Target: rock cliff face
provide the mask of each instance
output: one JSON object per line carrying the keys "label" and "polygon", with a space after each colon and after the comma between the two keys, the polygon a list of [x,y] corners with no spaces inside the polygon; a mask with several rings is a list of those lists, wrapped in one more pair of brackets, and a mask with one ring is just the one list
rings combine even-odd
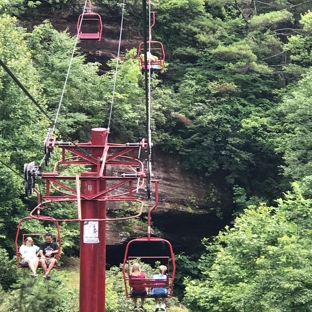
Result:
{"label": "rock cliff face", "polygon": [[[152,215],[152,232],[162,236],[170,241],[176,253],[184,252],[186,255],[198,254],[204,250],[201,241],[204,237],[208,238],[215,235],[227,224],[231,222],[232,199],[225,194],[209,181],[199,176],[191,176],[184,171],[176,156],[172,155],[168,155],[155,151],[153,159],[153,170],[154,178],[159,180],[159,203]],[[108,225],[107,242],[107,257],[108,263],[118,263],[122,257],[126,242],[133,238],[140,236],[146,236],[147,232],[144,229],[144,218],[146,214],[141,218],[142,223],[133,225],[131,231],[127,231],[128,226],[126,224],[112,223]],[[153,203],[152,199],[151,202],[145,201],[150,207]]]}
{"label": "rock cliff face", "polygon": [[[171,155],[166,155],[155,149],[153,153],[153,170],[154,178],[159,180],[159,203],[152,216],[153,230],[167,239],[172,243],[175,252],[184,252],[189,255],[202,251],[201,238],[210,237],[217,234],[225,225],[230,223],[232,210],[232,198],[224,192],[224,188],[216,185],[211,181],[200,176],[192,176],[184,171],[177,156]],[[107,61],[117,55],[120,30],[120,17],[103,16],[101,13],[104,25],[102,41],[83,41],[79,43],[81,50],[85,53],[87,61],[101,63],[101,72],[103,73],[108,70]],[[121,224],[116,222],[107,224],[107,262],[113,264],[120,263],[124,250],[125,243],[131,238],[147,235],[143,225],[146,217],[146,212],[140,224],[131,224],[131,232],[126,222]],[[54,27],[60,31],[67,30],[71,35],[76,36],[76,23],[79,15],[58,14],[54,16],[41,14],[35,23],[39,23],[46,19],[50,19]],[[121,57],[128,50],[137,47],[142,40],[135,26],[135,22],[127,19],[124,24],[121,43]],[[146,203],[151,206],[151,202]]]}

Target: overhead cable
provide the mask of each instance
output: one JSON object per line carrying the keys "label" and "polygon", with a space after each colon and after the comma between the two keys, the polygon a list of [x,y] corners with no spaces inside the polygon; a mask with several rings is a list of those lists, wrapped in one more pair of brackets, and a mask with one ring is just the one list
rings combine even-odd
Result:
{"label": "overhead cable", "polygon": [[24,179],[19,172],[18,172],[10,166],[4,162],[0,159],[0,161],[3,165],[9,169],[21,178]]}
{"label": "overhead cable", "polygon": [[53,121],[47,114],[40,105],[32,96],[28,91],[17,78],[12,72],[5,64],[2,60],[3,59],[0,59],[0,63],[1,65],[11,77],[15,82],[24,92],[33,102],[39,109],[48,119],[49,121],[53,122]]}
{"label": "overhead cable", "polygon": [[[52,128],[52,132],[54,132],[59,114],[66,87],[70,72],[73,59],[74,59],[74,53],[75,53],[78,40],[79,36],[79,32],[77,32],[77,33],[74,45],[71,56],[65,79],[61,95],[58,106],[54,122]],[[85,2],[83,12],[83,16],[84,16],[86,10],[87,0],[85,0]],[[81,28],[81,24],[83,20],[83,17],[82,18],[80,22],[79,29]]]}
{"label": "overhead cable", "polygon": [[[121,24],[120,28],[119,41],[117,55],[116,65],[114,75],[114,81],[112,95],[111,103],[110,108],[108,124],[108,131],[110,128],[111,121],[112,115],[112,111],[114,102],[116,87],[117,78],[119,62],[120,55],[121,43],[123,28],[124,15],[125,5],[125,0],[123,0],[122,7],[122,11]],[[108,133],[109,135],[109,132]]]}

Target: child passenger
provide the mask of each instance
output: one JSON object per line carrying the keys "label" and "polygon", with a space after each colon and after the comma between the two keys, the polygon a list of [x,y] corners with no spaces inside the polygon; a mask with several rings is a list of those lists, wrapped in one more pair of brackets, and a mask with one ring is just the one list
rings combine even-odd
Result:
{"label": "child passenger", "polygon": [[[158,311],[166,311],[165,296],[167,296],[168,292],[167,288],[153,288],[151,292],[151,295],[157,295],[161,296],[159,298],[155,298],[155,312]],[[167,279],[166,270],[167,272],[167,267],[164,265],[160,265],[159,268],[159,273],[155,275],[153,275],[152,279]],[[161,305],[159,309],[159,306],[160,301],[161,299]]]}
{"label": "child passenger", "polygon": [[[144,308],[144,304],[146,293],[147,295],[146,289],[144,286],[140,287],[139,286],[137,287],[133,287],[131,294],[133,298],[134,304],[134,311],[146,311]],[[139,263],[134,263],[131,268],[130,274],[130,278],[133,279],[137,278],[144,279],[146,278],[146,274],[141,271]],[[141,303],[140,310],[137,306],[137,300],[139,296],[141,299]]]}

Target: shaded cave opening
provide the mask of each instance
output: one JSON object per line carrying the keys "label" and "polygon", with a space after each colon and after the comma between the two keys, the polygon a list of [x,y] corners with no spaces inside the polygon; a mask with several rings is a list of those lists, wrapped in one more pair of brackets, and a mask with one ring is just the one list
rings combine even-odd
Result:
{"label": "shaded cave opening", "polygon": [[[204,211],[193,213],[177,211],[166,211],[153,214],[153,226],[160,230],[163,234],[161,238],[168,240],[171,244],[175,255],[181,254],[192,257],[198,258],[201,254],[205,252],[205,247],[202,243],[202,238],[211,238],[217,235],[224,227],[232,222],[232,216],[220,218],[217,215],[210,212]],[[111,245],[106,245],[106,255],[107,267],[115,266],[119,266],[123,261],[127,243],[131,240],[130,239],[121,244]],[[132,249],[133,254],[146,255],[155,254],[155,250],[148,250],[153,248],[153,244],[150,245],[147,243],[141,246],[138,244],[132,246],[133,250]],[[159,249],[156,253],[160,256],[168,255],[168,251]]]}

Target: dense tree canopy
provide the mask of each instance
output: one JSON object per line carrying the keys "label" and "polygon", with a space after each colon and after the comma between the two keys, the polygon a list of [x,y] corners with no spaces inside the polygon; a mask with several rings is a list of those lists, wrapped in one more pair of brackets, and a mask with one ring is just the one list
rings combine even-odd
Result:
{"label": "dense tree canopy", "polygon": [[[279,1],[207,0],[161,0],[153,2],[153,9],[157,10],[157,22],[153,31],[153,38],[162,41],[166,47],[167,65],[166,72],[151,79],[151,123],[154,143],[165,152],[179,156],[186,170],[209,179],[214,183],[222,186],[222,191],[233,198],[232,211],[238,214],[233,227],[228,227],[218,235],[212,244],[205,241],[207,252],[200,258],[200,272],[190,272],[195,268],[189,258],[182,256],[184,273],[188,275],[184,301],[192,311],[307,311],[311,309],[310,247],[311,145],[311,63],[312,14],[307,10],[312,1],[288,0]],[[20,298],[29,294],[27,303],[35,312],[43,307],[34,302],[32,296],[40,294],[27,290],[13,266],[15,228],[19,219],[27,215],[36,203],[35,197],[25,198],[23,194],[23,163],[35,160],[38,164],[42,158],[42,143],[49,127],[53,124],[57,109],[61,108],[56,124],[57,135],[67,141],[88,141],[91,127],[107,126],[109,116],[112,139],[123,142],[135,140],[146,133],[145,93],[142,75],[138,69],[135,49],[128,51],[123,58],[110,60],[107,65],[112,69],[99,76],[99,63],[88,63],[68,32],[58,32],[48,20],[27,29],[22,27],[24,19],[31,14],[38,15],[40,11],[72,14],[83,1],[0,1],[0,58],[35,99],[39,107],[21,90],[4,69],[0,66],[0,180],[0,263],[8,263],[7,269],[0,274],[0,294],[7,295],[1,304],[12,311],[21,310]],[[75,254],[79,232],[77,224],[63,225],[64,254]],[[62,311],[72,311],[77,303],[76,292],[67,291],[61,280],[55,280],[55,288],[60,288],[52,296],[61,296]],[[114,286],[113,277],[108,287],[110,301],[107,305],[108,311],[121,311],[128,306],[120,297],[120,284]],[[74,204],[48,206],[46,212],[60,218],[76,215]],[[142,21],[142,2],[134,0],[127,3],[126,16]],[[120,14],[119,2],[102,0],[93,3],[111,14]],[[222,196],[216,196],[214,203],[214,209],[222,209]],[[22,229],[29,232],[35,227],[42,229],[44,225],[35,223]],[[8,289],[16,289],[12,292],[13,304],[9,302]],[[73,302],[65,302],[70,295],[74,298]],[[294,181],[293,190],[287,192]],[[118,72],[114,71],[118,61]]]}
{"label": "dense tree canopy", "polygon": [[203,255],[200,261],[200,268],[205,277],[201,280],[186,280],[186,293],[185,300],[191,307],[192,311],[308,311],[311,307],[312,294],[310,272],[312,255],[310,250],[311,240],[310,234],[311,230],[310,222],[311,218],[311,200],[303,197],[299,185],[295,183],[293,192],[287,193],[284,200],[280,199],[276,208],[268,207],[263,204],[258,207],[253,206],[246,209],[242,215],[237,217],[232,228],[228,227],[217,236],[213,244],[205,243],[210,254]]}

